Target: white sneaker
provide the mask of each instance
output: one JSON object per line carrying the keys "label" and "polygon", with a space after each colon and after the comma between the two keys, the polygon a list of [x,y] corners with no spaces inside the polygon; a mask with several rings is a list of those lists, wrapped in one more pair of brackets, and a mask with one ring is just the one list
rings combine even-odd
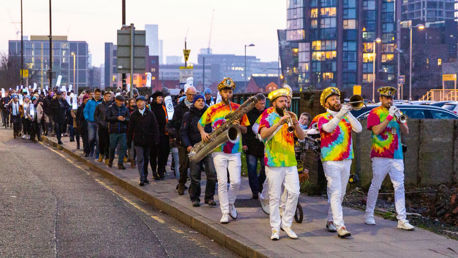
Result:
{"label": "white sneaker", "polygon": [[338,228],[337,231],[339,237],[342,238],[347,238],[351,236],[351,233],[348,231],[347,230],[345,226],[342,226]]}
{"label": "white sneaker", "polygon": [[223,214],[220,220],[220,223],[225,224],[229,223],[229,215],[225,213],[226,214]]}
{"label": "white sneaker", "polygon": [[282,227],[282,230],[284,230],[288,236],[289,238],[293,239],[297,239],[298,237],[294,231],[289,227]]}
{"label": "white sneaker", "polygon": [[326,228],[328,232],[337,232],[337,229],[334,223],[332,222],[334,221],[328,221],[326,224]]}
{"label": "white sneaker", "polygon": [[271,241],[272,240],[274,241],[279,240],[279,231],[275,229],[272,229]]}
{"label": "white sneaker", "polygon": [[375,220],[374,215],[366,215],[365,218],[365,224],[370,225],[376,225],[376,224]]}
{"label": "white sneaker", "polygon": [[265,214],[269,215],[270,213],[269,199],[267,198],[262,198],[260,195],[259,199],[262,210]]}
{"label": "white sneaker", "polygon": [[230,213],[229,213],[230,215],[234,220],[237,219],[238,213],[237,215],[237,211],[234,204],[230,204],[229,207]]}
{"label": "white sneaker", "polygon": [[414,226],[410,224],[408,220],[403,220],[405,221],[399,220],[397,226],[398,229],[400,229],[408,231],[412,231],[416,228]]}
{"label": "white sneaker", "polygon": [[22,139],[26,139],[26,135],[24,135],[23,134]]}

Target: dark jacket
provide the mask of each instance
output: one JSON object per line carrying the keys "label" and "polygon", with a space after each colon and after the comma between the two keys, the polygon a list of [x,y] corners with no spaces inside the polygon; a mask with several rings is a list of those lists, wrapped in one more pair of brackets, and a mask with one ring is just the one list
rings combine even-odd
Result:
{"label": "dark jacket", "polygon": [[264,155],[264,144],[255,137],[257,136],[253,133],[252,129],[252,125],[254,125],[256,121],[262,113],[262,111],[259,111],[255,108],[254,108],[246,114],[251,125],[247,127],[247,132],[246,134],[242,134],[242,141],[244,146],[245,144],[248,148],[246,152],[248,154],[255,155],[253,156],[259,157],[263,157]]}
{"label": "dark jacket", "polygon": [[83,111],[84,111],[85,104],[83,102],[78,108],[76,114],[76,121],[77,127],[81,135],[86,134],[87,130],[87,123],[84,117]]}
{"label": "dark jacket", "polygon": [[184,100],[175,106],[174,110],[173,119],[169,122],[168,127],[172,129],[169,131],[172,133],[171,137],[176,137],[176,141],[178,144],[182,144],[181,142],[180,129],[182,122],[183,117],[185,113],[189,111],[189,108],[185,105],[185,101]]}
{"label": "dark jacket", "polygon": [[52,97],[48,95],[44,98],[44,101],[43,106],[44,112],[46,115],[51,117],[52,115],[52,104],[51,106],[52,101]]}
{"label": "dark jacket", "polygon": [[57,98],[53,98],[51,102],[51,108],[54,122],[59,123],[64,123],[66,122],[66,118],[67,112],[70,107],[70,106],[66,100],[62,98],[56,97]]}
{"label": "dark jacket", "polygon": [[197,123],[198,123],[201,117],[207,108],[206,106],[201,110],[196,109],[198,108],[192,107],[190,111],[185,113],[182,119],[182,122],[180,130],[179,130],[181,138],[182,144],[185,147],[192,146],[197,143],[201,141],[201,136],[199,131],[197,127]]}
{"label": "dark jacket", "polygon": [[154,114],[156,118],[159,127],[159,131],[161,136],[166,135],[168,135],[168,132],[166,130],[166,128],[168,121],[167,113],[164,105],[155,103],[152,103],[151,106],[151,110]]}
{"label": "dark jacket", "polygon": [[96,106],[94,114],[94,118],[98,125],[105,128],[107,127],[106,114],[109,107],[112,103],[113,102],[107,102],[103,101],[98,105]]}
{"label": "dark jacket", "polygon": [[128,146],[130,146],[133,139],[135,146],[145,146],[154,147],[159,144],[160,139],[159,136],[159,129],[155,114],[146,107],[143,116],[138,109],[133,112],[130,118],[129,127],[127,138]]}
{"label": "dark jacket", "polygon": [[[129,122],[129,119],[130,115],[128,109],[123,105],[119,108],[116,104],[112,104],[108,109],[106,113],[106,118],[109,123],[109,129],[110,133],[127,133],[127,126]],[[118,116],[122,116],[126,119],[124,121],[120,121],[118,120]]]}
{"label": "dark jacket", "polygon": [[10,96],[6,96],[8,97],[1,98],[0,105],[0,109],[3,110],[8,111],[7,106],[9,102],[11,99],[11,97]]}

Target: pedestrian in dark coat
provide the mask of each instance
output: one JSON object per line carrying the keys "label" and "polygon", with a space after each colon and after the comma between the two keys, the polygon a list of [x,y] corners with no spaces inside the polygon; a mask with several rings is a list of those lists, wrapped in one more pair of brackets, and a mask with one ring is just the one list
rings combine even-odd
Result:
{"label": "pedestrian in dark coat", "polygon": [[153,112],[146,108],[146,99],[142,96],[138,96],[136,102],[137,108],[131,115],[128,130],[127,142],[130,147],[132,141],[135,147],[136,157],[136,161],[140,177],[140,186],[149,183],[147,178],[148,174],[148,161],[150,157],[150,153],[152,148],[156,149],[159,148],[160,136],[158,124],[155,116]]}

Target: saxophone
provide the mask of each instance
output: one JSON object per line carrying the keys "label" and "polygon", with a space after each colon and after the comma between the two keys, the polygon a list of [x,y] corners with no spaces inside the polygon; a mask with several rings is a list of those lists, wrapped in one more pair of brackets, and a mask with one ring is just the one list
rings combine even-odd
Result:
{"label": "saxophone", "polygon": [[252,96],[248,99],[236,110],[230,113],[225,116],[225,123],[212,132],[209,136],[209,140],[206,142],[201,141],[193,146],[193,147],[188,155],[190,162],[199,162],[209,154],[216,148],[222,144],[228,141],[235,143],[240,136],[240,129],[232,122],[239,120],[247,113],[254,108],[255,104],[261,99],[262,94],[260,92],[258,95]]}

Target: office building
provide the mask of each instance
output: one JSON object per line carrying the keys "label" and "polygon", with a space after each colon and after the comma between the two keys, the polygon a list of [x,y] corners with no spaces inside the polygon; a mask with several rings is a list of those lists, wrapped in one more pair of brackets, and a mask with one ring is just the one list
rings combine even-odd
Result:
{"label": "office building", "polygon": [[[53,56],[52,60],[53,76],[52,86],[56,85],[57,76],[62,75],[61,85],[77,84],[79,88],[89,86],[89,80],[88,76],[89,66],[89,56],[88,43],[84,41],[69,41],[66,36],[53,36]],[[47,76],[47,72],[49,68],[49,36],[38,36],[32,35],[29,40],[24,40],[24,68],[29,70],[29,84],[34,82],[44,86],[49,85],[49,81]],[[9,55],[21,57],[21,40],[9,40]]]}
{"label": "office building", "polygon": [[149,55],[152,56],[159,56],[159,61],[162,65],[163,61],[162,62],[163,53],[163,41],[159,39],[159,28],[157,24],[146,24],[145,27],[145,38],[146,44],[149,48]]}

